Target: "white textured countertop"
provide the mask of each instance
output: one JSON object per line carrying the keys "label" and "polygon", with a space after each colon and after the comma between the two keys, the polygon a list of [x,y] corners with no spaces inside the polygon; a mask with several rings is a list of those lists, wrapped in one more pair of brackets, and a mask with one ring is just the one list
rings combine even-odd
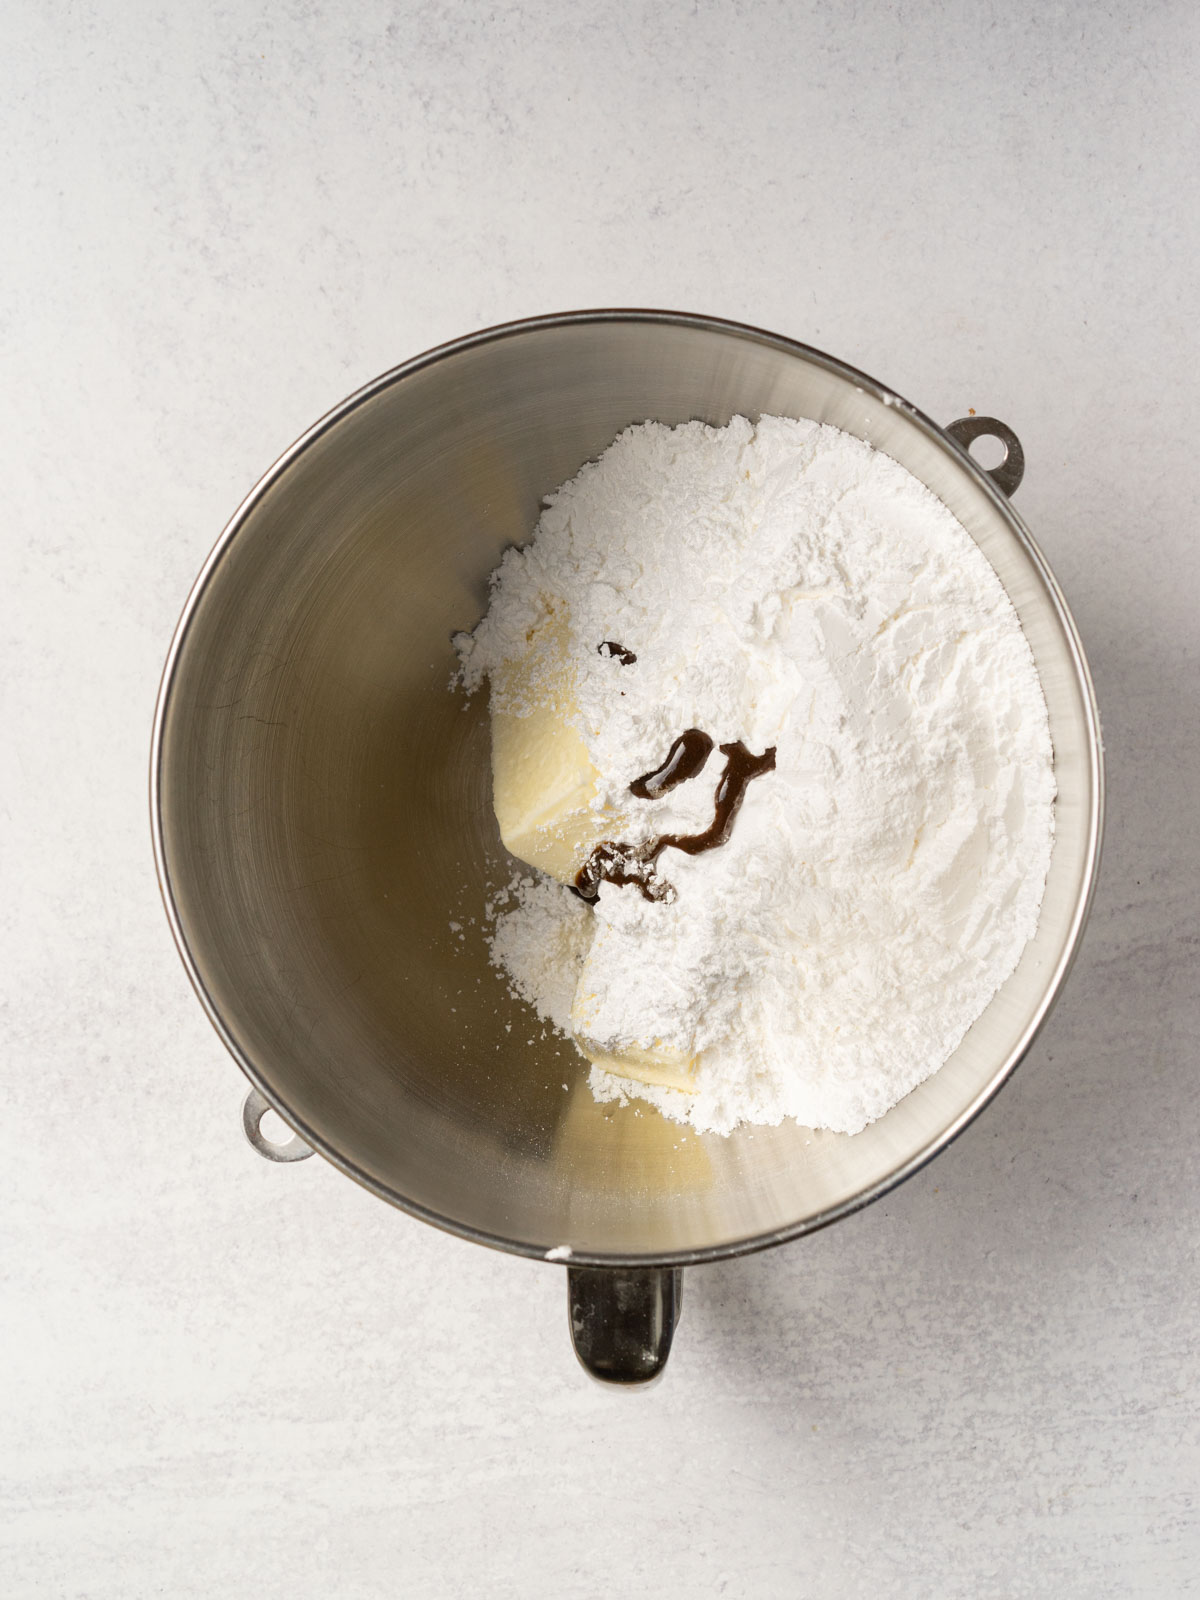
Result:
{"label": "white textured countertop", "polygon": [[[3,350],[4,724],[3,1054],[0,1063],[0,1593],[95,1600],[372,1600],[395,1596],[1165,1597],[1194,1592],[1200,1567],[1198,830],[1198,488],[1196,108],[1199,27],[1188,4],[903,6],[878,4],[292,5],[31,2],[4,8]],[[422,347],[498,320],[570,306],[674,306],[745,319],[812,342],[870,371],[939,419],[988,411],[1016,428],[1029,459],[1019,502],[1062,582],[1088,647],[1106,725],[1111,812],[1102,885],[1082,958],[1049,1027],[1011,1085],[957,1144],[898,1192],[828,1231],[773,1253],[694,1271],[670,1372],[651,1394],[616,1396],[589,1385],[570,1354],[560,1270],[479,1250],[388,1209],[320,1160],[280,1169],[253,1155],[238,1125],[244,1083],[195,1003],[167,933],[150,855],[144,779],[157,674],[185,591],[233,505],[286,444],[347,391]]]}

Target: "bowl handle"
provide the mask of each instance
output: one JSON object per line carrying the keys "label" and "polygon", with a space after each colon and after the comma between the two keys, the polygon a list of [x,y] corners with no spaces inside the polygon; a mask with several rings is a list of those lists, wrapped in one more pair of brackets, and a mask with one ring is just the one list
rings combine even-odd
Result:
{"label": "bowl handle", "polygon": [[267,1159],[278,1162],[291,1162],[305,1159],[314,1153],[313,1148],[293,1132],[291,1139],[279,1143],[270,1140],[262,1133],[260,1124],[266,1113],[275,1109],[257,1089],[251,1089],[243,1105],[243,1130],[248,1141],[257,1152]]}
{"label": "bowl handle", "polygon": [[683,1272],[681,1268],[600,1268],[568,1267],[568,1305],[572,1343],[578,1359],[588,1373],[601,1383],[619,1386],[648,1385],[660,1377],[665,1367],[681,1312]]}
{"label": "bowl handle", "polygon": [[993,468],[981,468],[1005,495],[1011,497],[1019,486],[1024,475],[1025,463],[1023,448],[1013,430],[1000,420],[992,417],[968,416],[949,423],[944,429],[968,454],[971,442],[982,437],[994,437],[1004,445],[1006,453],[1000,464]]}

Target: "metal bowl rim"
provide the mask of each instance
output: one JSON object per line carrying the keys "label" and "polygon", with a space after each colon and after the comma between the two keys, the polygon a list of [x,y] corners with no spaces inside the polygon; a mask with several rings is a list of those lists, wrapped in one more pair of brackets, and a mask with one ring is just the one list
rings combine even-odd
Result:
{"label": "metal bowl rim", "polygon": [[572,1266],[688,1266],[749,1254],[816,1232],[870,1204],[914,1175],[951,1143],[997,1094],[1028,1052],[1054,1006],[1074,962],[1095,893],[1103,835],[1104,775],[1098,703],[1079,634],[1059,585],[1026,524],[979,464],[921,410],[869,375],[809,345],[750,325],[705,314],[634,308],[608,308],[549,314],[499,324],[436,346],[392,368],[353,392],[304,432],[260,478],[230,517],[201,569],[184,604],[166,657],[155,708],[150,757],[150,816],[156,872],[171,931],[189,979],[213,1027],[247,1078],[296,1132],[332,1164],[376,1196],[428,1224],[481,1245],[533,1259],[543,1259],[560,1241],[534,1245],[463,1224],[424,1206],[364,1172],[288,1109],[235,1040],[206,988],[188,944],[171,885],[161,811],[164,728],[177,668],[198,605],[221,560],[252,511],[289,467],[308,448],[362,404],[427,367],[470,349],[529,333],[571,326],[615,324],[679,326],[763,344],[844,378],[885,405],[900,410],[974,480],[1017,537],[1045,585],[1068,640],[1086,712],[1091,795],[1085,867],[1066,944],[1030,1022],[1012,1050],[974,1100],[932,1140],[882,1178],[843,1201],[791,1226],[705,1248],[648,1254],[586,1251],[571,1252]]}

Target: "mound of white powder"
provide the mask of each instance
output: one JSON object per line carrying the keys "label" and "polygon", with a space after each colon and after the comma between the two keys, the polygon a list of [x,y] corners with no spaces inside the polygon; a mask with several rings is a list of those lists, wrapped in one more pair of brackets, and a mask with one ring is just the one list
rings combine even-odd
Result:
{"label": "mound of white powder", "polygon": [[[530,545],[508,551],[494,576],[490,610],[472,635],[457,639],[467,689],[517,658],[550,608],[570,617],[569,654],[582,734],[601,779],[595,805],[628,809],[628,784],[657,767],[685,728],[776,753],[776,769],[750,782],[727,844],[694,857],[669,848],[659,864],[678,893],[666,902],[605,882],[593,909],[556,882],[527,874],[495,925],[493,951],[520,996],[565,1031],[576,978],[589,949],[613,1037],[658,1038],[700,1052],[695,1094],[591,1073],[598,1097],[637,1096],[703,1131],[794,1118],[807,1125],[854,1133],[883,1113],[944,1062],[1011,972],[1035,929],[1052,847],[1054,784],[1047,713],[1030,650],[995,571],[948,509],[893,460],[841,431],[806,421],[737,418],[727,427],[638,425],[549,498]],[[643,807],[640,838],[711,821],[714,779],[710,773]],[[597,646],[614,640],[637,657],[630,665]]]}

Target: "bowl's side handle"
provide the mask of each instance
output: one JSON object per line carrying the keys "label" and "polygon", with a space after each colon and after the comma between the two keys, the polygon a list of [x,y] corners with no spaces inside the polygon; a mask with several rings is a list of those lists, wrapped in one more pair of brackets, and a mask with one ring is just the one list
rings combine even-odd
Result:
{"label": "bowl's side handle", "polygon": [[984,437],[994,437],[1004,445],[1006,453],[1002,461],[994,468],[981,468],[1005,495],[1011,497],[1021,483],[1025,468],[1025,457],[1020,441],[1008,425],[993,417],[969,416],[947,424],[944,430],[969,455],[971,442]]}
{"label": "bowl's side handle", "polygon": [[572,1343],[578,1359],[592,1377],[603,1383],[622,1386],[645,1385],[657,1380],[665,1368],[681,1311],[683,1274],[681,1268],[600,1268],[568,1267],[568,1305]]}
{"label": "bowl's side handle", "polygon": [[314,1153],[313,1148],[293,1132],[291,1138],[281,1142],[275,1142],[262,1132],[261,1125],[264,1116],[275,1109],[267,1099],[256,1089],[251,1089],[243,1105],[243,1129],[247,1139],[253,1148],[266,1159],[278,1162],[291,1162],[305,1159]]}

